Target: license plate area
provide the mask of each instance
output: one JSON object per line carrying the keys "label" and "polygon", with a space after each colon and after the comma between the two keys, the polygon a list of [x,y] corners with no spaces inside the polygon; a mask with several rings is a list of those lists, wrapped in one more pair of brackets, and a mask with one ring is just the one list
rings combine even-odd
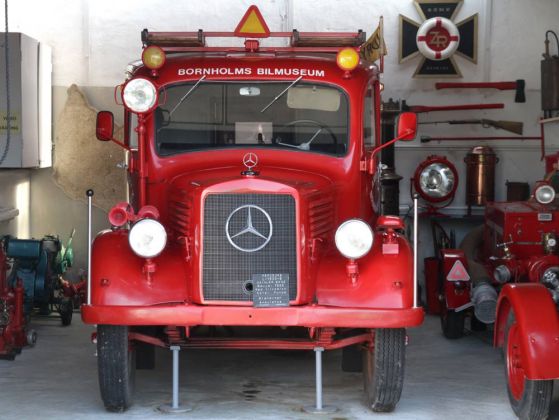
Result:
{"label": "license plate area", "polygon": [[285,273],[265,273],[261,274],[252,274],[253,292],[253,306],[262,308],[267,307],[284,307],[289,306],[289,274]]}

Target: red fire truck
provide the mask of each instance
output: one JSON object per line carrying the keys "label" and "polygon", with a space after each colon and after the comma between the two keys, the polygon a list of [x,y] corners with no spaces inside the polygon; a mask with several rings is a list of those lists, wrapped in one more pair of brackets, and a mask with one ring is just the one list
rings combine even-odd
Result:
{"label": "red fire truck", "polygon": [[496,347],[503,347],[508,394],[513,409],[520,419],[538,420],[548,418],[553,390],[553,379],[559,379],[559,364],[555,358],[559,349],[559,319],[557,308],[559,301],[559,258],[557,246],[557,238],[559,234],[559,206],[554,189],[547,181],[537,183],[532,195],[528,201],[488,202],[485,212],[485,224],[467,234],[459,250],[441,250],[441,265],[429,271],[434,279],[437,273],[444,275],[441,292],[441,316],[444,335],[450,338],[460,338],[464,331],[464,317],[469,314],[472,318],[472,328],[494,323],[494,343]]}
{"label": "red fire truck", "polygon": [[[113,138],[113,115],[103,110],[97,117],[97,138],[117,142],[128,151],[129,202],[117,204],[108,215],[113,228],[98,234],[92,244],[88,303],[81,308],[84,322],[97,325],[98,364],[101,395],[107,410],[124,411],[132,402],[134,358],[144,367],[154,365],[154,346],[169,348],[281,349],[316,350],[318,378],[321,350],[346,348],[344,365],[362,364],[367,402],[373,411],[392,411],[401,396],[407,328],[421,325],[424,311],[417,306],[413,250],[403,234],[404,224],[399,217],[377,215],[378,150],[398,140],[413,140],[416,130],[416,114],[402,113],[397,123],[397,138],[380,144],[380,87],[378,66],[361,61],[358,52],[365,39],[363,33],[270,32],[257,7],[251,6],[234,32],[142,32],[143,60],[130,66],[127,81],[118,89],[124,105],[125,137],[122,142]],[[207,38],[239,37],[245,41],[243,47],[207,46]],[[263,47],[259,42],[268,37],[289,39],[289,47]],[[323,409],[319,385],[317,378],[317,409]]]}
{"label": "red fire truck", "polygon": [[557,251],[557,238],[559,234],[559,204],[555,198],[555,191],[547,182],[540,182],[536,187],[532,199],[523,203],[501,203],[487,219],[494,226],[485,240],[501,244],[499,253],[493,262],[495,280],[506,284],[500,292],[496,313],[494,336],[495,347],[503,347],[508,396],[513,409],[520,419],[538,420],[548,418],[553,392],[553,379],[559,379],[559,363],[556,358],[559,347],[559,257]]}

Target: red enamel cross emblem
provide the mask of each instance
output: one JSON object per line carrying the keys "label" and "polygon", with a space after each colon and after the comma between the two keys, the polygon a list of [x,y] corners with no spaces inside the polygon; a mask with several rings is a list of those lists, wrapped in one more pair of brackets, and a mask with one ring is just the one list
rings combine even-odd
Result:
{"label": "red enamel cross emblem", "polygon": [[473,15],[455,24],[454,19],[458,13],[463,0],[449,0],[441,3],[435,0],[417,0],[413,3],[424,22],[418,23],[407,17],[400,15],[400,29],[399,62],[403,63],[416,57],[422,57],[413,77],[461,77],[460,71],[453,56],[457,55],[475,63],[477,62],[477,28],[478,14]]}

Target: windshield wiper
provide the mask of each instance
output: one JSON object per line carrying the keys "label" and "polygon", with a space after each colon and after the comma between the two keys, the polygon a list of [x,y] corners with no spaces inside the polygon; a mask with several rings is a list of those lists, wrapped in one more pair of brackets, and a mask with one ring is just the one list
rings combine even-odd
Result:
{"label": "windshield wiper", "polygon": [[321,127],[311,138],[311,139],[306,142],[302,143],[298,145],[295,145],[284,143],[280,141],[276,141],[276,144],[280,144],[279,145],[291,147],[306,151],[310,151],[310,146],[311,144],[317,136],[321,133],[323,129]]}
{"label": "windshield wiper", "polygon": [[199,85],[206,77],[206,75],[203,75],[186,93],[179,101],[171,111],[170,110],[169,117],[176,111],[176,110],[185,100]]}
{"label": "windshield wiper", "polygon": [[301,80],[303,76],[300,76],[296,79],[287,87],[280,93],[267,105],[259,112],[263,113],[265,111],[281,97],[291,88]]}

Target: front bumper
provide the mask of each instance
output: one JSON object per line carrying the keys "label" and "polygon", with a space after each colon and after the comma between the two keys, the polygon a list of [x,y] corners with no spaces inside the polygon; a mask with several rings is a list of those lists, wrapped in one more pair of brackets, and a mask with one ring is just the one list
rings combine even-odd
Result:
{"label": "front bumper", "polygon": [[202,325],[221,326],[281,326],[359,328],[401,328],[418,326],[423,322],[424,312],[422,308],[391,309],[359,308],[346,308],[315,305],[282,307],[278,308],[261,308],[234,306],[207,306],[183,304],[169,304],[154,306],[116,306],[82,305],[81,309],[82,319],[87,324],[127,325],[192,326]]}

